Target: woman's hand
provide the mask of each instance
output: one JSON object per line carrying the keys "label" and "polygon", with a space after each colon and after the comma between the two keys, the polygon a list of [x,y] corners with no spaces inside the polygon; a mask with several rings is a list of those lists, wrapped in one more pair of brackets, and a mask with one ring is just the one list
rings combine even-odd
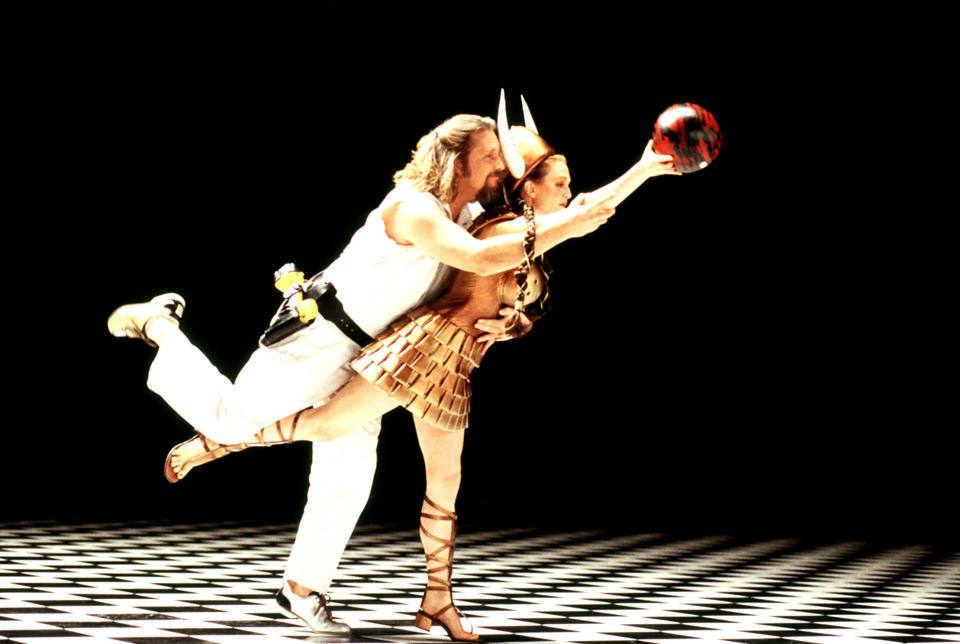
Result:
{"label": "woman's hand", "polygon": [[644,168],[648,178],[664,175],[681,175],[682,173],[676,170],[673,159],[670,155],[662,155],[653,150],[653,141],[651,138],[647,143],[640,161],[640,165]]}

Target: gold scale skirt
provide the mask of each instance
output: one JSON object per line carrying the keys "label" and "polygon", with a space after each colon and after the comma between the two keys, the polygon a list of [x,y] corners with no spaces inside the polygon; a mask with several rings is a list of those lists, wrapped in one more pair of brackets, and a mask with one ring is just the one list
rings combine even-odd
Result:
{"label": "gold scale skirt", "polygon": [[428,305],[407,314],[396,321],[371,344],[364,348],[351,364],[354,369],[381,392],[419,417],[444,430],[456,431],[465,429],[468,424],[471,391],[469,377],[472,370],[479,365],[483,350],[475,338]]}

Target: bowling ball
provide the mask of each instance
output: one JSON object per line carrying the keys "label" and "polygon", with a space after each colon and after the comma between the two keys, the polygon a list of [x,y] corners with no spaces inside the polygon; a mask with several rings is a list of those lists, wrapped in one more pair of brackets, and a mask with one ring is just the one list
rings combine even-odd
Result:
{"label": "bowling ball", "polygon": [[675,168],[682,173],[691,173],[701,170],[714,161],[719,153],[722,141],[722,136],[715,118],[710,112],[698,105],[691,103],[679,103],[669,107],[661,113],[655,124],[653,134],[654,150],[660,154],[667,154],[673,157]]}

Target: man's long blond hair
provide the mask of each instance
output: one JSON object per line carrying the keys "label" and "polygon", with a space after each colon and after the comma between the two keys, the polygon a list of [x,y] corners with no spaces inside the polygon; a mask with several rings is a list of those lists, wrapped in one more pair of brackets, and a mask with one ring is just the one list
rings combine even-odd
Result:
{"label": "man's long blond hair", "polygon": [[470,148],[470,137],[475,132],[486,129],[496,132],[496,125],[492,118],[462,113],[448,119],[421,138],[418,142],[411,159],[403,169],[396,172],[393,177],[395,185],[405,181],[412,183],[418,190],[432,193],[445,204],[451,202],[456,194],[459,175],[457,171],[457,159],[466,156]]}

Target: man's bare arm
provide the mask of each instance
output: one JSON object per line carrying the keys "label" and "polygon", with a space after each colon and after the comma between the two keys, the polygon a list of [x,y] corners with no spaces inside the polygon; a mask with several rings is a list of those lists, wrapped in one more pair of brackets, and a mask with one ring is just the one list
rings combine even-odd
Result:
{"label": "man's bare arm", "polygon": [[[387,232],[397,243],[416,246],[427,255],[455,268],[481,275],[490,275],[515,268],[523,259],[523,230],[478,240],[451,220],[428,199],[412,199],[398,204],[383,214]],[[595,230],[614,214],[614,209],[607,205],[615,196],[614,191],[598,191],[587,198],[583,198],[566,209],[547,215],[537,215],[536,254],[541,254],[567,240],[585,235]]]}

